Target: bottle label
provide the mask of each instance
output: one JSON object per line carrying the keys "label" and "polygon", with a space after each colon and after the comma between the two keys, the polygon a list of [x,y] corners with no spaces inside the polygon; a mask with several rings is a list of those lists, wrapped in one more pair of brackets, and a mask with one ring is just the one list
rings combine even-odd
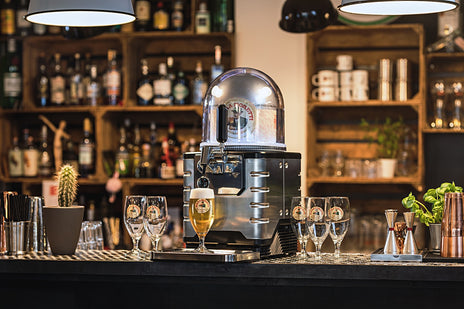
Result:
{"label": "bottle label", "polygon": [[146,212],[147,216],[150,220],[156,220],[160,218],[160,214],[161,214],[160,210],[156,205],[152,205],[148,207]]}
{"label": "bottle label", "polygon": [[49,87],[48,82],[48,78],[44,76],[42,76],[39,81],[39,91],[40,97],[48,97],[48,93]]}
{"label": "bottle label", "polygon": [[83,99],[84,95],[84,84],[81,82],[72,82],[71,84],[70,91],[70,95],[71,101],[76,102],[80,101],[79,100],[79,99]]}
{"label": "bottle label", "polygon": [[164,11],[158,11],[154,13],[154,21],[153,25],[154,29],[159,30],[164,30],[168,29],[169,23],[169,15]]}
{"label": "bottle label", "polygon": [[211,80],[213,80],[223,73],[223,67],[220,65],[213,65],[211,68]]}
{"label": "bottle label", "polygon": [[48,152],[46,151],[42,151],[40,154],[39,160],[38,173],[41,176],[50,176],[52,173],[52,164],[50,156]]}
{"label": "bottle label", "polygon": [[15,33],[15,11],[12,9],[2,9],[1,12],[1,30],[2,34],[9,35],[14,35]]}
{"label": "bottle label", "polygon": [[137,1],[136,4],[136,16],[138,20],[143,21],[149,21],[150,19],[151,8],[150,3],[149,1]]}
{"label": "bottle label", "polygon": [[8,159],[9,167],[9,172],[11,177],[17,177],[22,176],[23,172],[23,164],[22,166],[23,160],[23,156],[21,150],[14,150],[14,149],[9,151]]}
{"label": "bottle label", "polygon": [[93,158],[93,152],[94,148],[92,145],[82,144],[79,148],[79,165],[92,166],[93,166],[94,159]]}
{"label": "bottle label", "polygon": [[200,199],[195,202],[194,207],[197,213],[201,214],[206,213],[210,210],[211,206],[209,201],[206,199]]}
{"label": "bottle label", "polygon": [[38,164],[39,154],[37,150],[35,149],[27,149],[23,151],[24,169],[24,176],[33,176],[31,177],[37,176],[38,172]]}
{"label": "bottle label", "polygon": [[52,78],[51,79],[51,101],[56,104],[60,104],[64,103],[65,99],[65,79],[61,76],[57,76]]}
{"label": "bottle label", "polygon": [[178,101],[185,99],[188,95],[189,94],[189,90],[187,86],[181,83],[177,83],[173,88],[173,94],[174,98]]}
{"label": "bottle label", "polygon": [[110,96],[116,96],[120,95],[121,76],[119,72],[117,70],[113,70],[109,72],[108,73],[106,78],[107,90],[107,95]]}
{"label": "bottle label", "polygon": [[154,92],[155,96],[161,96],[165,97],[170,95],[171,93],[171,81],[167,79],[162,79],[164,80],[155,80],[153,84],[154,88]]}
{"label": "bottle label", "polygon": [[19,96],[19,95],[21,91],[21,77],[19,73],[15,72],[10,72],[12,73],[4,73],[4,91],[6,96],[14,97],[15,96]]}
{"label": "bottle label", "polygon": [[210,31],[210,19],[209,15],[205,14],[206,15],[201,14],[203,15],[197,15],[196,22],[196,32],[199,33],[209,33]]}
{"label": "bottle label", "polygon": [[138,88],[136,94],[141,98],[146,101],[150,100],[153,96],[153,88],[151,84],[149,83],[145,83]]}
{"label": "bottle label", "polygon": [[306,218],[306,212],[304,208],[305,207],[297,206],[293,208],[292,215],[294,219],[298,221],[305,220]]}
{"label": "bottle label", "polygon": [[183,13],[180,11],[174,11],[172,14],[172,28],[177,29],[181,29],[183,26]]}
{"label": "bottle label", "polygon": [[91,104],[89,105],[96,105],[98,99],[100,95],[100,89],[99,84],[95,82],[91,82],[87,87],[87,98]]}

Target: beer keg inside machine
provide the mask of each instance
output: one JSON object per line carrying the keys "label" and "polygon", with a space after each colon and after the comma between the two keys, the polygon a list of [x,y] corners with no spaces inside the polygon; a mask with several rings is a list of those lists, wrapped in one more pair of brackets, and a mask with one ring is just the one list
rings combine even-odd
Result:
{"label": "beer keg inside machine", "polygon": [[284,137],[284,104],[281,92],[273,80],[263,72],[250,68],[236,68],[223,73],[210,84],[203,101],[203,113],[202,140],[199,153],[185,153],[184,158],[184,240],[189,248],[197,247],[198,239],[189,219],[189,193],[192,188],[210,188],[214,190],[215,198],[215,212],[213,225],[206,237],[207,247],[211,249],[251,250],[260,253],[261,258],[296,253],[297,241],[290,225],[290,209],[291,197],[300,195],[300,186],[301,154],[287,152]]}

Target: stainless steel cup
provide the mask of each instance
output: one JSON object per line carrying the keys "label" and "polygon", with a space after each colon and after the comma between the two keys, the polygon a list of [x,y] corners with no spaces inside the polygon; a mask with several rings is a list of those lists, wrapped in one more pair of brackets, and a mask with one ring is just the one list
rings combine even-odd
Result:
{"label": "stainless steel cup", "polygon": [[44,204],[44,200],[43,197],[35,196],[30,196],[31,212],[31,223],[29,231],[29,250],[32,252],[42,252],[46,250],[47,246],[47,241],[44,228],[42,212]]}
{"label": "stainless steel cup", "polygon": [[30,221],[13,221],[11,222],[6,222],[5,225],[6,243],[7,251],[8,255],[20,255],[28,253],[28,245]]}

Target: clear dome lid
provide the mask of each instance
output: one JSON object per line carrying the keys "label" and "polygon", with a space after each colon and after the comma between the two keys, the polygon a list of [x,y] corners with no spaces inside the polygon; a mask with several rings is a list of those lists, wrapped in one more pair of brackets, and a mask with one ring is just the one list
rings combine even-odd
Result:
{"label": "clear dome lid", "polygon": [[[276,83],[266,74],[253,68],[236,68],[225,72],[216,78],[210,85],[206,93],[203,103],[203,114],[202,141],[199,147],[208,146],[219,146],[217,132],[227,132],[227,140],[225,144],[225,150],[276,151],[286,151],[284,136],[284,105],[282,95]],[[224,117],[219,117],[218,109],[223,104],[226,108]],[[225,118],[225,121],[218,121],[218,118]]]}

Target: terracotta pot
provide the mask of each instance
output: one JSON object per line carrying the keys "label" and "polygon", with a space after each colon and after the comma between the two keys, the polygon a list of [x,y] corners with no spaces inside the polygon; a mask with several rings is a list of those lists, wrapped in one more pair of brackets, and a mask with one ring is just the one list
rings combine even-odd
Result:
{"label": "terracotta pot", "polygon": [[59,207],[57,206],[45,206],[43,209],[43,217],[45,229],[52,253],[55,255],[65,254],[70,255],[74,254],[76,249],[79,238],[84,212],[84,206]]}

